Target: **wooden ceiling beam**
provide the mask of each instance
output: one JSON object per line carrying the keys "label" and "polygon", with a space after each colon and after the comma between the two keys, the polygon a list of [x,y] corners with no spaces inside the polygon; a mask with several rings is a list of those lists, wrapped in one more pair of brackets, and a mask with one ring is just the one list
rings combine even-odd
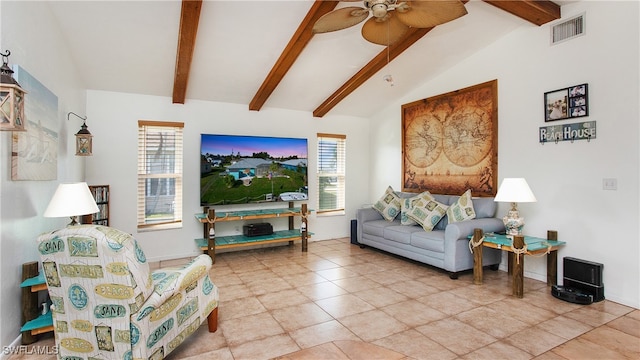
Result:
{"label": "wooden ceiling beam", "polygon": [[328,98],[317,108],[313,112],[313,117],[322,117],[327,113],[341,101],[354,91],[365,82],[379,71],[384,68],[387,64],[398,56],[434,28],[410,28],[405,36],[400,40],[389,46],[388,53],[386,47],[368,63]]}
{"label": "wooden ceiling beam", "polygon": [[561,18],[561,10],[559,5],[549,0],[520,0],[516,1],[496,0],[484,0],[485,2],[539,26]]}
{"label": "wooden ceiling beam", "polygon": [[249,105],[249,110],[259,111],[294,63],[298,57],[314,35],[312,29],[315,23],[320,17],[334,9],[340,1],[328,1],[316,0],[292,37],[268,75],[251,101]]}
{"label": "wooden ceiling beam", "polygon": [[174,78],[173,95],[173,103],[184,104],[185,100],[188,81],[193,54],[195,46],[196,37],[202,4],[202,0],[183,0],[182,4],[178,43]]}

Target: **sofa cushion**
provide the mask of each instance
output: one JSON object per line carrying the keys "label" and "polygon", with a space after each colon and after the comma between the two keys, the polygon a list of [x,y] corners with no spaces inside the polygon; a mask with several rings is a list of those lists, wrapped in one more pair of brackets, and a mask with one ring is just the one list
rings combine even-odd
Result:
{"label": "sofa cushion", "polygon": [[469,189],[453,203],[449,207],[446,213],[448,218],[448,222],[452,223],[461,221],[474,219],[476,216],[473,205],[471,193],[471,189]]}
{"label": "sofa cushion", "polygon": [[384,237],[385,239],[405,244],[410,244],[411,237],[413,233],[418,232],[424,232],[423,228],[419,226],[409,226],[401,225],[399,226],[395,225],[384,227]]}
{"label": "sofa cushion", "polygon": [[427,231],[431,231],[444,216],[448,207],[449,206],[439,202],[427,191],[420,194],[418,200],[414,204],[412,209],[408,212],[408,216],[422,226]]}
{"label": "sofa cushion", "polygon": [[497,204],[494,200],[494,198],[475,198],[472,200],[473,204],[474,210],[476,214],[476,218],[489,218],[494,217],[497,209]]}
{"label": "sofa cushion", "polygon": [[396,216],[400,213],[401,207],[400,199],[396,193],[395,193],[390,185],[386,190],[382,197],[374,204],[373,208],[377,210],[386,220],[390,221],[394,220]]}
{"label": "sofa cushion", "polygon": [[400,225],[400,221],[394,221],[390,222],[386,220],[373,220],[371,221],[367,221],[362,224],[362,229],[363,233],[371,234],[375,236],[384,237],[384,228],[393,225]]}
{"label": "sofa cushion", "polygon": [[444,231],[422,231],[416,232],[411,235],[410,245],[423,249],[432,251],[436,253],[444,253]]}

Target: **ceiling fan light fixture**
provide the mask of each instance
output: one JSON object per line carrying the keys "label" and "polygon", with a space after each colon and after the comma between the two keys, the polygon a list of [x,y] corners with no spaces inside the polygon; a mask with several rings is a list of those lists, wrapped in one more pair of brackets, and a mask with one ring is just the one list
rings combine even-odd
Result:
{"label": "ceiling fan light fixture", "polygon": [[[460,0],[403,1],[399,0],[364,0],[364,7],[345,7],[334,10],[325,14],[316,21],[313,28],[313,33],[315,34],[341,30],[355,25],[366,20],[361,31],[363,38],[372,43],[385,46],[389,46],[400,40],[410,28],[431,28],[455,19],[467,14],[464,3]],[[345,1],[358,1],[356,0],[341,0]]]}
{"label": "ceiling fan light fixture", "polygon": [[387,13],[387,5],[384,3],[377,3],[379,4],[375,4],[371,7],[372,15],[377,18],[381,18],[384,17]]}

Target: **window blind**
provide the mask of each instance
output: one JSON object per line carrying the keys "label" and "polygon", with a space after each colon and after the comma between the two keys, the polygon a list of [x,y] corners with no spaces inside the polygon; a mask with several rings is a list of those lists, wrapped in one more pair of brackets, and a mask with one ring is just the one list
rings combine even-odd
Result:
{"label": "window blind", "polygon": [[167,224],[181,225],[182,217],[183,138],[183,130],[184,124],[180,122],[164,122],[139,120],[138,125],[138,170],[137,193],[137,222],[138,228],[150,228],[169,225]]}
{"label": "window blind", "polygon": [[318,145],[317,151],[318,155],[317,179],[318,185],[318,213],[337,211],[344,211],[345,205],[345,180],[346,158],[346,135],[317,133]]}

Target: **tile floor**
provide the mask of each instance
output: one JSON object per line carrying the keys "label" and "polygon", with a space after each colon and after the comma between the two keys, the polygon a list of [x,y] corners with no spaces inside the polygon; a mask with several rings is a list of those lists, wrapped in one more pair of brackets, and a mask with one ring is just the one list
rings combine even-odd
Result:
{"label": "tile floor", "polygon": [[[301,253],[299,245],[218,254],[212,270],[212,279],[220,289],[219,327],[216,333],[208,333],[205,325],[170,355],[169,359],[376,359],[640,359],[640,310],[621,305],[607,300],[586,306],[568,303],[552,297],[545,283],[525,278],[524,299],[513,298],[510,279],[504,271],[485,271],[484,285],[473,285],[471,273],[461,275],[458,280],[452,280],[442,271],[369,248],[362,249],[345,239],[310,242],[308,253]],[[50,337],[33,345],[52,343]],[[22,355],[11,355],[10,360],[22,359]],[[178,264],[188,260],[171,261]],[[165,267],[172,262],[161,262]]]}

